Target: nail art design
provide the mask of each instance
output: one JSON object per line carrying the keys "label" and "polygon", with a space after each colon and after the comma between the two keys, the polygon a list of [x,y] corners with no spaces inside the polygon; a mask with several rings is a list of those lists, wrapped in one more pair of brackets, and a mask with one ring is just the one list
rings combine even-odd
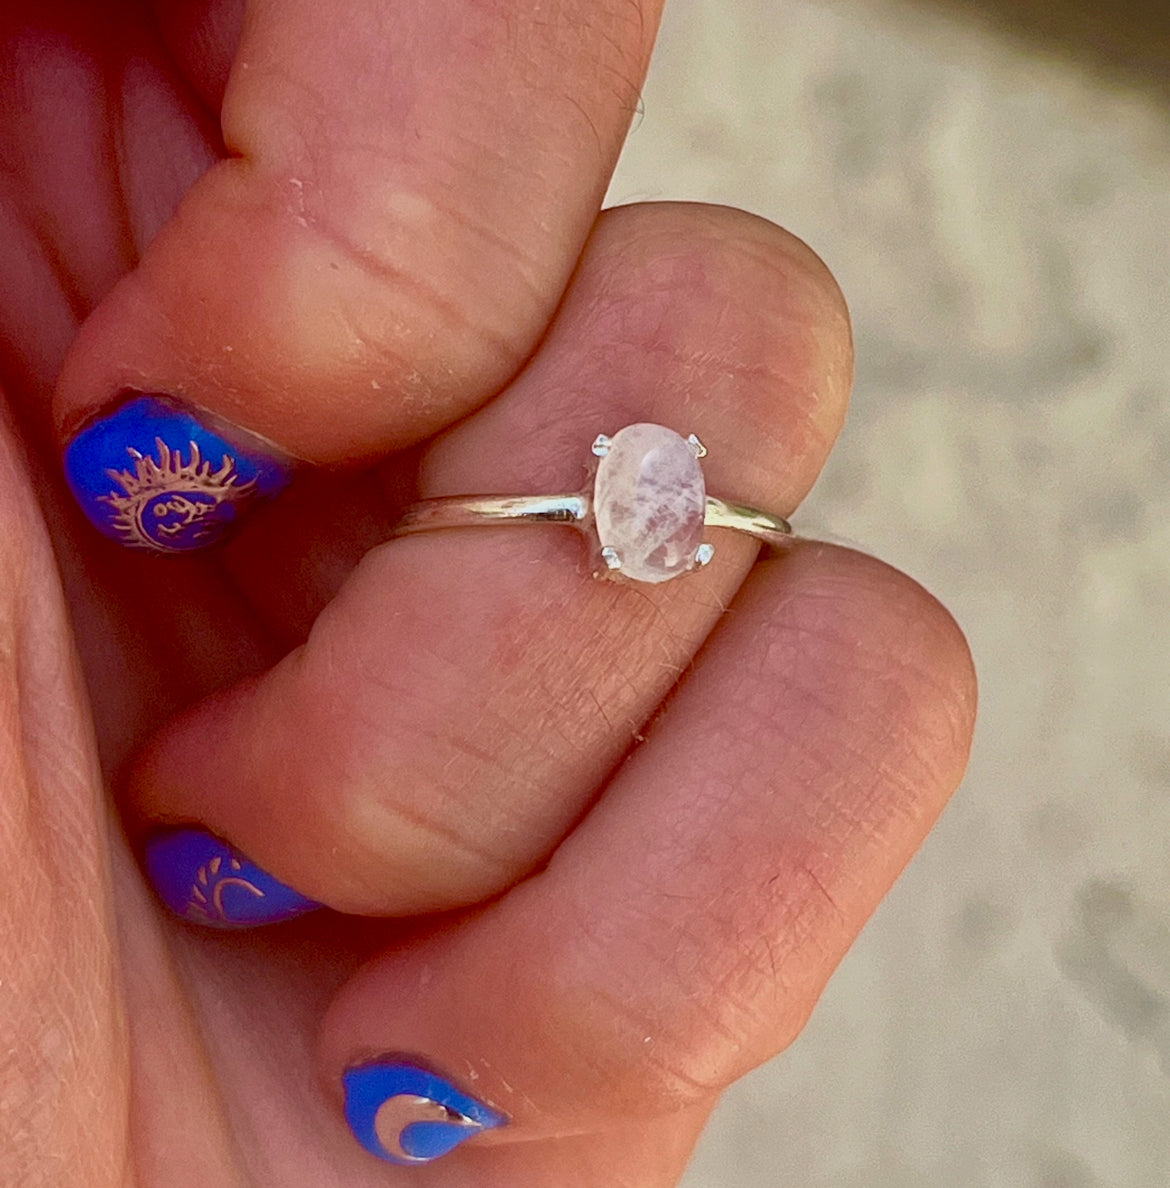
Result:
{"label": "nail art design", "polygon": [[79,432],[66,448],[64,462],[70,487],[89,518],[102,533],[128,546],[163,553],[180,553],[202,548],[218,541],[254,498],[276,495],[289,482],[290,466],[265,451],[257,440],[250,448],[229,441],[200,422],[192,413],[170,398],[152,395],[135,398]]}
{"label": "nail art design", "polygon": [[351,1068],[343,1076],[346,1118],[357,1140],[372,1154],[391,1163],[409,1165],[426,1163],[445,1155],[478,1133],[508,1124],[505,1116],[463,1093],[444,1078],[408,1062],[382,1061]]}
{"label": "nail art design", "polygon": [[225,929],[249,927],[288,920],[322,906],[272,877],[221,840],[202,830],[191,828],[164,832],[151,839],[146,846],[145,866],[152,885],[165,904],[178,915],[205,926]]}

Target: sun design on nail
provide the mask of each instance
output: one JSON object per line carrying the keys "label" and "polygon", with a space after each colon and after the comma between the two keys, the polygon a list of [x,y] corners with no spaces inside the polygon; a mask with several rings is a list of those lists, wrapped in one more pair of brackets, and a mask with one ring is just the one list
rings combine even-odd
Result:
{"label": "sun design on nail", "polygon": [[125,494],[112,493],[98,497],[114,509],[112,523],[127,545],[158,551],[178,552],[211,544],[236,517],[238,505],[255,494],[256,479],[241,484],[234,459],[225,454],[218,470],[202,457],[198,444],[190,440],[190,460],[185,462],[181,450],[172,448],[156,437],[157,459],[131,448],[127,452],[136,461],[132,471],[106,470],[107,476],[119,484]]}
{"label": "sun design on nail", "polygon": [[264,898],[265,893],[251,882],[237,873],[243,870],[241,862],[235,857],[228,858],[226,867],[224,858],[217,856],[199,868],[184,913],[189,918],[204,923],[231,923],[232,919],[225,910],[223,903],[223,893],[229,887],[239,888],[258,898]]}

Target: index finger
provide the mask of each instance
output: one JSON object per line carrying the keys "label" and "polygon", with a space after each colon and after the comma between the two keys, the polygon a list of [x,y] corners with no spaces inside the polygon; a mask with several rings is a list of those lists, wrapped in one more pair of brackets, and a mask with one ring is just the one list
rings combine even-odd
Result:
{"label": "index finger", "polygon": [[[371,456],[420,439],[467,412],[501,387],[527,357],[558,302],[597,211],[636,104],[658,21],[661,0],[405,0],[390,7],[378,0],[358,0],[339,10],[318,0],[250,0],[221,112],[228,157],[207,171],[128,273],[86,320],[60,376],[54,413],[64,438],[95,419],[106,428],[129,392],[166,395],[230,443],[236,426],[274,445],[276,453],[321,463]],[[112,462],[70,450],[73,486],[100,500]],[[185,421],[172,440],[152,419],[146,441],[126,440],[126,449],[148,454],[156,436],[182,452],[193,434]],[[159,152],[129,128],[127,152]]]}

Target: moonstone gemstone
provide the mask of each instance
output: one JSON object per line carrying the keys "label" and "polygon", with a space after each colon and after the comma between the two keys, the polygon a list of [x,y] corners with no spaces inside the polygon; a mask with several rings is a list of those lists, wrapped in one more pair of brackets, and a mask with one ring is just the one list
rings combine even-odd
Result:
{"label": "moonstone gemstone", "polygon": [[706,493],[702,471],[693,445],[677,433],[657,424],[639,423],[624,428],[613,436],[608,453],[600,459],[594,485],[594,513],[600,546],[616,551],[623,577],[647,583],[660,583],[691,570],[703,535]]}

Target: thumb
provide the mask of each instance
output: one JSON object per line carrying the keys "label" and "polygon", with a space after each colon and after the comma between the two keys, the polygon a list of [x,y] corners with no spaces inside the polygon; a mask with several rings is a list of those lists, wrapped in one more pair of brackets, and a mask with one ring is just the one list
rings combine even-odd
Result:
{"label": "thumb", "polygon": [[[408,0],[394,6],[392,21],[380,0],[358,0],[338,22],[336,7],[316,0],[251,0],[222,106],[223,135],[229,154],[198,181],[141,259],[88,318],[63,368],[54,408],[71,484],[91,518],[114,539],[169,551],[210,543],[248,495],[277,492],[294,458],[321,464],[375,456],[427,436],[487,398],[521,365],[551,316],[600,204],[642,81],[658,16],[659,0],[561,0],[529,15],[502,1]],[[176,481],[185,474],[184,500],[153,504],[149,519],[134,498]]]}
{"label": "thumb", "polygon": [[82,1183],[98,1188],[122,1188],[128,1156],[126,1034],[112,945],[101,783],[82,684],[52,553],[20,456],[0,408],[0,1068],[0,1183],[53,1186]]}

